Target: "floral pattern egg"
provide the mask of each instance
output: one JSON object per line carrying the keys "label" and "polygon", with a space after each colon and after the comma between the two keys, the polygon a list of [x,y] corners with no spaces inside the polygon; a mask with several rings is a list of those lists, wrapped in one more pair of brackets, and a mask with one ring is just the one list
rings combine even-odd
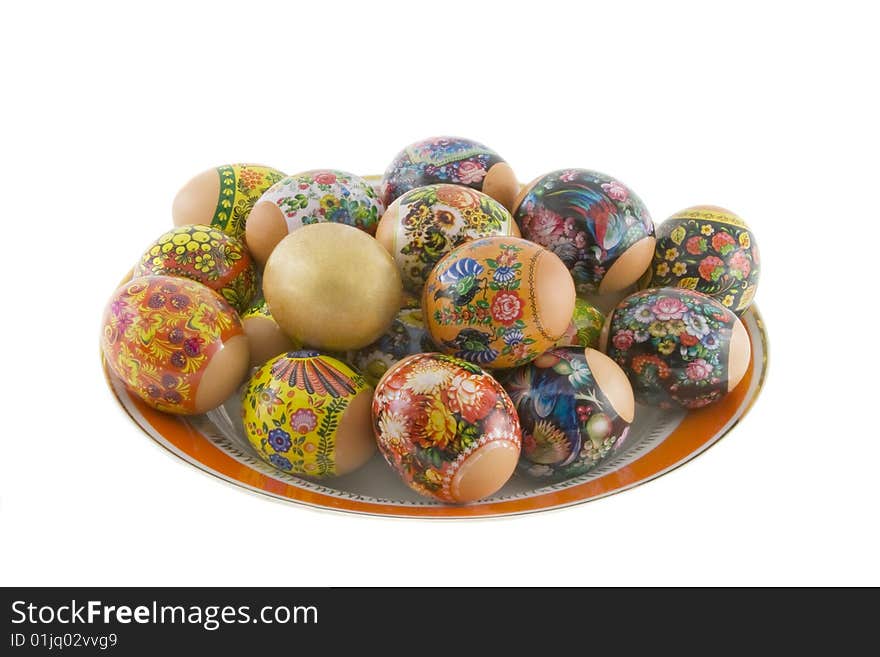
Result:
{"label": "floral pattern egg", "polygon": [[337,359],[311,351],[294,351],[274,357],[253,373],[245,388],[241,403],[242,420],[247,437],[261,458],[280,470],[290,473],[318,477],[348,474],[366,463],[375,451],[375,442],[372,436],[370,410],[373,390],[359,373]]}
{"label": "floral pattern egg", "polygon": [[596,466],[614,449],[619,449],[624,442],[634,417],[634,400],[632,388],[625,374],[617,364],[598,350],[578,348],[559,348],[550,350],[528,365],[505,372],[501,380],[517,410],[520,421],[523,441],[520,467],[533,476],[567,478],[582,475]]}
{"label": "floral pattern egg", "polygon": [[644,204],[630,189],[615,179],[600,173],[583,169],[563,169],[539,177],[522,190],[515,204],[514,216],[520,226],[523,236],[549,249],[562,259],[570,270],[579,293],[597,292],[601,294],[622,290],[637,281],[649,266],[655,243],[653,222]]}
{"label": "floral pattern egg", "polygon": [[153,274],[185,277],[199,282],[216,291],[239,312],[244,311],[258,292],[257,275],[252,258],[242,242],[238,239],[205,225],[185,225],[164,233],[146,250],[133,270],[134,278]]}
{"label": "floral pattern egg", "polygon": [[484,192],[510,210],[519,189],[519,184],[511,167],[494,151],[475,141],[456,137],[443,136],[430,138],[411,144],[398,153],[383,175],[381,186],[383,203],[388,207],[397,198],[411,189],[437,183],[448,183],[462,185]]}
{"label": "floral pattern egg", "polygon": [[384,210],[384,206],[377,196],[372,186],[359,176],[339,170],[313,170],[284,178],[265,192],[251,211],[246,229],[247,245],[257,262],[264,265],[275,246],[288,234],[305,225],[326,222],[345,224],[358,228],[372,235]]}
{"label": "floral pattern egg", "polygon": [[567,269],[560,259],[549,251],[529,241],[514,237],[489,237],[462,244],[441,259],[429,276],[423,292],[422,305],[428,332],[440,350],[488,368],[514,367],[530,361],[554,345],[561,337],[570,323],[575,303],[574,285]]}
{"label": "floral pattern egg", "polygon": [[515,410],[507,394],[498,382],[475,365],[452,357],[434,353],[413,355],[394,365],[379,382],[373,402],[373,425],[379,448],[386,460],[410,487],[421,494],[446,502],[463,503],[479,500],[499,490],[515,470],[521,447],[520,427]]}
{"label": "floral pattern egg", "polygon": [[750,338],[742,322],[728,309],[704,294],[678,288],[657,288],[637,292],[623,299],[611,312],[603,328],[601,343],[603,351],[621,366],[629,378],[638,402],[667,408],[678,406],[690,409],[699,408],[720,400],[743,379],[751,358]]}
{"label": "floral pattern egg", "polygon": [[295,341],[284,332],[273,317],[264,298],[260,296],[240,315],[244,332],[250,343],[251,367],[256,367],[261,365],[271,358],[283,353],[299,349],[303,346]]}
{"label": "floral pattern egg", "polygon": [[604,324],[604,315],[597,308],[587,301],[579,297],[576,300],[571,322],[563,335],[556,344],[560,347],[575,346],[597,348],[599,344],[599,337]]}
{"label": "floral pattern egg", "polygon": [[114,292],[104,311],[101,340],[102,350],[109,368],[126,384],[127,388],[149,405],[161,411],[179,414],[200,414],[217,407],[234,392],[246,375],[249,361],[249,347],[237,313],[222,297],[202,284],[188,279],[163,276],[151,276],[132,279]]}
{"label": "floral pattern egg", "polygon": [[758,284],[760,260],[757,244],[753,234],[743,220],[734,213],[716,206],[702,205],[680,211],[662,223],[657,230],[657,241],[647,287],[680,287],[705,293],[740,315],[750,306]]}
{"label": "floral pattern egg", "polygon": [[262,194],[274,184],[284,178],[285,174],[273,168],[255,164],[231,164],[209,169],[190,180],[176,195],[172,208],[173,223],[177,226],[192,224],[209,225],[234,237],[244,237],[246,222],[252,208]]}
{"label": "floral pattern egg", "polygon": [[403,194],[388,207],[377,228],[376,239],[392,254],[400,270],[405,289],[417,294],[421,293],[428,275],[440,258],[457,246],[477,238],[495,235],[519,235],[519,230],[507,209],[488,195],[460,185],[439,184],[416,188]]}
{"label": "floral pattern egg", "polygon": [[384,373],[394,364],[407,356],[415,354],[436,351],[436,347],[425,329],[421,307],[411,308],[403,307],[396,315],[389,329],[376,341],[366,347],[348,353],[346,359],[360,371],[371,385],[376,385]]}

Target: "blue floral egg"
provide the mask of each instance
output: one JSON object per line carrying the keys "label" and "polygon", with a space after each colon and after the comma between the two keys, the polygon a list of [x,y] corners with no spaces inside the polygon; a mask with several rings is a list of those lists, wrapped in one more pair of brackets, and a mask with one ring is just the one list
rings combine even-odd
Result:
{"label": "blue floral egg", "polygon": [[591,470],[625,442],[634,414],[634,402],[632,390],[624,372],[604,354],[593,349],[557,348],[547,352],[529,364],[502,374],[501,382],[516,407],[522,430],[522,445],[520,468],[533,476],[562,479],[581,475]]}
{"label": "blue floral egg", "polygon": [[539,244],[556,254],[569,268],[579,293],[608,293],[622,290],[636,282],[650,265],[655,243],[653,222],[646,208],[638,196],[618,180],[597,172],[583,169],[562,169],[539,177],[523,190],[515,203],[514,216],[521,229],[523,237]]}
{"label": "blue floral egg", "polygon": [[638,402],[667,408],[677,406],[690,409],[699,408],[720,400],[743,379],[751,358],[750,340],[744,325],[732,312],[713,299],[701,293],[675,288],[656,288],[635,293],[623,299],[611,312],[606,321],[600,341],[603,349],[628,375]]}
{"label": "blue floral egg", "polygon": [[440,136],[422,140],[409,145],[397,154],[383,176],[380,186],[382,200],[387,208],[398,197],[412,189],[438,183],[449,183],[467,186],[485,193],[510,209],[519,190],[519,183],[511,167],[493,150],[475,141],[458,137]]}

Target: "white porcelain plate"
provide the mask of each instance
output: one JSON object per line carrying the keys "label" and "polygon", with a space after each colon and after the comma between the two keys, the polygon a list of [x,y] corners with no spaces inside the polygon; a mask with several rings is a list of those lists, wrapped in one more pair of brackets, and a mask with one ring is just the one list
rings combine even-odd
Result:
{"label": "white porcelain plate", "polygon": [[666,411],[637,405],[636,416],[623,450],[611,454],[602,465],[585,475],[551,485],[518,472],[498,493],[478,503],[460,506],[447,505],[420,497],[401,481],[378,454],[364,467],[350,475],[319,481],[294,476],[278,471],[258,458],[244,435],[239,416],[239,397],[230,398],[223,406],[202,416],[186,417],[168,415],[152,409],[128,393],[124,385],[104,367],[105,375],[116,399],[135,424],[171,454],[216,477],[255,492],[297,504],[356,513],[406,517],[462,518],[510,515],[559,508],[598,499],[654,479],[693,459],[728,433],[752,406],[762,389],[767,367],[767,337],[758,309],[753,305],[742,317],[752,343],[752,361],[741,384],[721,401],[697,411]]}

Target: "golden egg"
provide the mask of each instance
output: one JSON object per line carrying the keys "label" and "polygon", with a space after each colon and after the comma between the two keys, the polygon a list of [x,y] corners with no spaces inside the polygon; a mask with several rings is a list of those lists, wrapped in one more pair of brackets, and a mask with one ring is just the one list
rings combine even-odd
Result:
{"label": "golden egg", "polygon": [[390,326],[401,305],[403,289],[399,271],[390,254],[370,235],[353,227],[336,223],[319,223],[302,227],[285,237],[273,251],[266,264],[263,280],[263,291],[271,314],[289,337],[304,345],[324,350],[339,351],[361,348],[378,339]]}

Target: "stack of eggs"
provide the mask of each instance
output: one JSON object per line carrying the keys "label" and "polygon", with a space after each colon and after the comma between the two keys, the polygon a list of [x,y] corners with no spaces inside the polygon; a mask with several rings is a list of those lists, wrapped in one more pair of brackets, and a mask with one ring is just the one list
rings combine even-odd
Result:
{"label": "stack of eggs", "polygon": [[[362,466],[378,450],[409,486],[424,495],[448,503],[472,502],[497,492],[518,468],[526,476],[560,479],[583,475],[624,444],[638,404],[694,409],[716,402],[741,381],[750,360],[750,339],[738,316],[752,303],[760,263],[753,234],[738,216],[719,207],[698,206],[676,213],[656,230],[642,201],[618,179],[585,169],[563,169],[543,175],[521,188],[510,166],[495,152],[472,140],[440,136],[403,148],[378,182],[339,170],[312,170],[291,176],[260,165],[225,165],[196,176],[178,193],[173,206],[174,227],[149,246],[105,307],[101,346],[110,369],[144,402],[166,413],[199,414],[217,407],[240,390],[244,431],[258,456],[282,471],[312,477],[343,475]],[[618,298],[606,317],[592,302]]]}

